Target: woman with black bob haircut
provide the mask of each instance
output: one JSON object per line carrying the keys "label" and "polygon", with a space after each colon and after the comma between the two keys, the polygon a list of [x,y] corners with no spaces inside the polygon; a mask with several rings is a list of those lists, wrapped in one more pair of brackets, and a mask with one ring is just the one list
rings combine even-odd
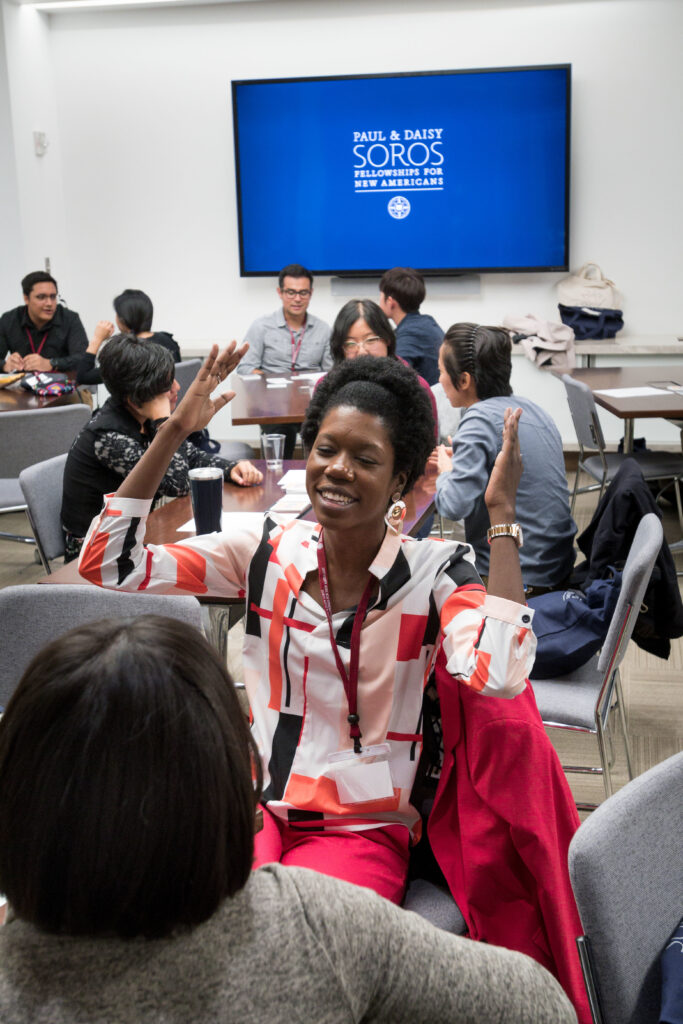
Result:
{"label": "woman with black bob haircut", "polygon": [[[306,483],[313,521],[267,516],[261,522],[168,545],[143,545],[147,510],[176,447],[191,431],[203,428],[231,396],[211,394],[246,350],[233,344],[221,354],[214,348],[175,412],[89,529],[80,558],[79,572],[93,583],[114,589],[196,594],[245,599],[244,676],[263,773],[264,826],[255,841],[255,863],[309,868],[373,890],[396,904],[404,898],[411,844],[416,844],[431,803],[440,809],[439,829],[429,833],[433,852],[451,885],[451,865],[481,854],[479,828],[491,830],[478,814],[459,816],[456,784],[467,788],[468,773],[454,772],[455,733],[430,743],[425,720],[456,721],[460,690],[466,690],[484,718],[519,695],[519,718],[529,717],[543,747],[543,766],[530,789],[506,760],[496,775],[495,801],[515,814],[531,800],[542,803],[550,837],[539,862],[516,873],[519,855],[481,867],[489,889],[493,877],[515,880],[495,904],[504,944],[539,952],[533,936],[546,928],[563,936],[546,965],[576,957],[573,938],[580,930],[565,866],[568,842],[578,821],[566,780],[545,733],[526,681],[535,650],[531,612],[525,607],[514,524],[515,496],[521,465],[517,440],[518,410],[506,412],[501,450],[485,492],[493,526],[488,594],[479,579],[470,547],[453,541],[420,541],[402,534],[403,498],[421,472],[432,445],[434,427],[428,401],[414,371],[389,357],[348,359],[332,369],[316,388],[301,432],[307,445]],[[496,764],[500,733],[481,731],[490,736],[482,755]],[[477,936],[486,937],[488,924],[480,930],[464,899],[457,898]],[[516,915],[505,908],[524,899],[523,925],[515,931]],[[509,823],[499,825],[503,835],[517,834]],[[548,903],[539,903],[538,892],[552,893]],[[432,679],[437,654],[442,667]]]}
{"label": "woman with black bob haircut", "polygon": [[[330,349],[335,365],[347,358],[352,358],[362,354],[395,357],[396,345],[395,333],[388,319],[378,304],[370,300],[354,299],[348,301],[340,310],[333,325],[330,340]],[[359,342],[351,336],[354,327],[360,320],[367,328],[368,340]]]}
{"label": "woman with black bob haircut", "polygon": [[[302,1022],[367,1020],[383,1023],[427,1018],[435,1024],[471,1020],[476,1012],[512,1024],[570,1024],[572,1010],[556,982],[528,957],[447,935],[369,892],[314,873],[272,865],[252,873],[254,824],[260,785],[259,760],[230,678],[216,653],[196,630],[174,619],[146,616],[80,626],[50,644],[29,664],[0,723],[0,887],[10,899],[9,921],[0,931],[0,1019],[19,1024],[88,1024],[93,1021],[191,1021],[195,1024],[240,1020],[241,1024],[277,1024],[293,1015]],[[414,983],[415,971],[431,978],[428,992]],[[278,984],[263,984],[275,971]]]}
{"label": "woman with black bob haircut", "polygon": [[100,367],[97,363],[97,356],[104,343],[113,336],[117,326],[120,333],[133,335],[161,346],[170,352],[175,362],[180,362],[182,357],[178,344],[169,332],[152,331],[153,305],[148,295],[139,289],[127,289],[113,299],[116,327],[111,321],[101,320],[97,324],[91,340],[77,368],[77,384],[98,384],[103,382]]}
{"label": "woman with black bob haircut", "polygon": [[213,915],[222,901],[242,888],[250,875],[253,852],[254,816],[258,800],[258,756],[229,677],[218,656],[197,630],[175,619],[145,616],[134,619],[95,622],[73,629],[40,652],[26,670],[0,722],[0,886],[16,916],[55,934],[161,937],[199,924]]}
{"label": "woman with black bob haircut", "polygon": [[[345,360],[354,359],[359,356],[388,357],[408,366],[405,360],[396,355],[396,336],[390,322],[379,305],[372,300],[354,299],[347,302],[340,310],[333,325],[330,341],[330,351],[335,365],[341,364]],[[437,412],[435,399],[429,384],[425,379],[418,375],[418,380],[429,398],[435,425],[437,421]]]}
{"label": "woman with black bob haircut", "polygon": [[[173,357],[166,348],[130,334],[120,334],[111,339],[102,351],[100,363],[102,378],[111,395],[79,434],[68,454],[64,476],[61,516],[65,539],[65,561],[76,558],[89,524],[101,508],[104,495],[116,489],[151,443],[157,431],[175,408],[179,387],[176,381]],[[263,475],[248,460],[230,461],[200,449],[190,437],[179,445],[157,490],[156,499],[186,495],[189,491],[189,469],[207,466],[220,468],[226,481],[242,486],[260,483]]]}

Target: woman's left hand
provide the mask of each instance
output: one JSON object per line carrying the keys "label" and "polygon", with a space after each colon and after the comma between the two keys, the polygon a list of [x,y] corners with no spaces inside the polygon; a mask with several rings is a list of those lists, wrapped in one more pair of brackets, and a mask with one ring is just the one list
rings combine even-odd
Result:
{"label": "woman's left hand", "polygon": [[264,475],[253,464],[248,461],[244,460],[237,463],[230,472],[230,477],[233,482],[243,487],[252,486],[261,483]]}
{"label": "woman's left hand", "polygon": [[212,393],[229,374],[234,370],[249,347],[247,343],[239,347],[233,340],[228,347],[219,353],[217,345],[213,345],[207,358],[168,422],[174,431],[180,431],[186,437],[191,433],[205,428],[216,413],[235,397],[235,391],[226,391],[212,398]]}
{"label": "woman's left hand", "polygon": [[495,461],[485,493],[485,500],[491,524],[513,521],[515,517],[516,495],[523,468],[518,436],[518,424],[522,411],[519,407],[514,410],[510,407],[505,410],[502,447]]}

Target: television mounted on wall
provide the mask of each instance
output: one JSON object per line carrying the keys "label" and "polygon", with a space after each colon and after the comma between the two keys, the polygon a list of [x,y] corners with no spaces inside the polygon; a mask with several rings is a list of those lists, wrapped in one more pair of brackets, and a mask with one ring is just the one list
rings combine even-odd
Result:
{"label": "television mounted on wall", "polygon": [[288,263],[300,262],[316,274],[375,276],[394,265],[410,265],[428,274],[450,275],[471,272],[559,271],[568,269],[571,65],[328,77],[232,81],[232,93],[241,276],[271,276]]}

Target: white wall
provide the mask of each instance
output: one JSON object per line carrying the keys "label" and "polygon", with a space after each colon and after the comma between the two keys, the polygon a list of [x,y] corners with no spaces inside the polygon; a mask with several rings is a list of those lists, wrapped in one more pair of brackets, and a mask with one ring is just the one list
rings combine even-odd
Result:
{"label": "white wall", "polygon": [[0,21],[0,222],[1,226],[0,257],[0,311],[18,301],[17,282],[22,278],[23,255],[18,186],[14,154],[8,71],[2,18]]}
{"label": "white wall", "polygon": [[[239,279],[229,83],[238,78],[571,62],[573,70],[572,265],[594,257],[625,292],[627,334],[683,334],[680,244],[683,228],[679,181],[683,150],[680,126],[682,4],[677,0],[575,0],[567,2],[427,0],[401,9],[391,0],[283,0],[254,4],[61,14],[47,18],[3,1],[26,267],[50,254],[63,290],[89,326],[110,312],[111,297],[122,287],[141,286],[154,297],[157,327],[170,329],[186,346],[241,335],[253,317],[276,306],[270,280]],[[484,275],[479,294],[431,298],[425,306],[445,326],[461,318],[493,323],[512,311],[554,315],[556,275]],[[319,279],[312,311],[330,320],[343,300],[332,296],[329,279]],[[39,117],[55,141],[42,165],[27,149]],[[305,148],[305,140],[292,140],[292,152]],[[275,162],[292,154],[273,153]]]}
{"label": "white wall", "polygon": [[[11,290],[12,298],[6,305],[17,305],[21,300],[20,279],[30,270],[43,269],[45,257],[51,257],[53,271],[61,273],[63,292],[71,305],[78,306],[72,297],[75,291],[69,256],[68,214],[62,189],[62,158],[60,153],[55,81],[52,62],[52,37],[49,18],[38,11],[3,1],[2,6],[8,86],[12,125],[11,150],[14,154],[14,167],[18,184],[18,206],[12,211],[21,218],[21,247],[12,251],[12,280],[2,279],[3,297]],[[49,143],[47,153],[39,158],[34,152],[33,131],[45,131]]]}

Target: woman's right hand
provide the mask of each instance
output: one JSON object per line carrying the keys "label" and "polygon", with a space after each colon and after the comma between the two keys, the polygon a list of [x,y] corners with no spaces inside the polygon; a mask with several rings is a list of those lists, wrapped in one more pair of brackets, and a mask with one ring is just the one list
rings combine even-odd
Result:
{"label": "woman's right hand", "polygon": [[213,345],[208,357],[204,362],[197,375],[168,421],[186,435],[204,429],[216,413],[233,399],[235,391],[226,391],[212,398],[212,393],[216,388],[237,366],[250,346],[246,343],[238,347],[236,341],[232,341],[228,347],[219,353],[217,345]]}

